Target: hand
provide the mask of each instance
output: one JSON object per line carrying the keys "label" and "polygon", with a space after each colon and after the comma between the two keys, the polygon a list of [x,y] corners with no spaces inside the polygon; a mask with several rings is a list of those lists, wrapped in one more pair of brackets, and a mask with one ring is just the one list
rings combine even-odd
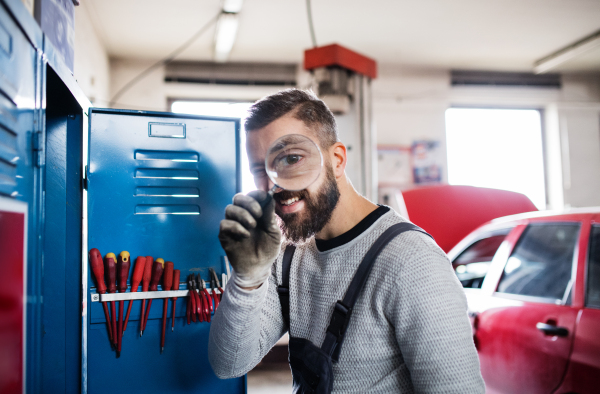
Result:
{"label": "hand", "polygon": [[[235,272],[234,281],[237,285],[243,288],[252,288],[259,287],[269,277],[272,264],[274,263],[280,251],[281,235],[275,216],[275,201],[264,191],[256,190],[245,195],[240,193],[234,196],[232,205],[227,206],[225,212],[225,219],[221,221],[220,226],[219,239]],[[262,208],[258,201],[263,201],[269,197],[270,201]]]}

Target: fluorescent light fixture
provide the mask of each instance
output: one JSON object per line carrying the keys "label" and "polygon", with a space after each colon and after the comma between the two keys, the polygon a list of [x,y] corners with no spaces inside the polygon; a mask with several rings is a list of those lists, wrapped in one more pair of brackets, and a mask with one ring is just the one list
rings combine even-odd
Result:
{"label": "fluorescent light fixture", "polygon": [[241,10],[243,4],[243,0],[224,0],[222,10],[227,13],[239,13]]}
{"label": "fluorescent light fixture", "polygon": [[223,62],[227,61],[236,37],[238,26],[238,15],[231,13],[223,13],[219,18],[216,29],[215,38],[215,46],[214,50],[215,54],[215,61],[219,62]]}
{"label": "fluorescent light fixture", "polygon": [[600,30],[594,33],[543,58],[534,63],[534,71],[537,75],[543,73],[555,68],[560,65],[600,45]]}

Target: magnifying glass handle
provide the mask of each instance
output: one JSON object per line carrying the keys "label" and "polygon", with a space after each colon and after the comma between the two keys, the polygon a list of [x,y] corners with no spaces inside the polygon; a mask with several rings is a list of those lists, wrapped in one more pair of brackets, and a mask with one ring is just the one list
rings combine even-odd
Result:
{"label": "magnifying glass handle", "polygon": [[259,203],[262,209],[263,208],[264,209],[266,205],[268,205],[272,199],[275,191],[278,187],[279,186],[274,185],[267,193],[267,197],[262,201]]}

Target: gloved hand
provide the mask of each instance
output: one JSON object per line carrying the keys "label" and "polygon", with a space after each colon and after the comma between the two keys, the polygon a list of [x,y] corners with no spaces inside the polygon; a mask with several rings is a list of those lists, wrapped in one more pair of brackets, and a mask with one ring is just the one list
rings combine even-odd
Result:
{"label": "gloved hand", "polygon": [[[233,204],[227,206],[225,212],[225,219],[221,221],[220,226],[219,239],[235,272],[234,283],[243,288],[250,288],[257,287],[266,281],[270,274],[271,267],[280,252],[281,238],[281,233],[275,217],[275,201],[264,191],[256,190],[245,195],[240,193],[235,195],[233,199]],[[258,201],[264,201],[267,197],[271,200],[262,208]]]}

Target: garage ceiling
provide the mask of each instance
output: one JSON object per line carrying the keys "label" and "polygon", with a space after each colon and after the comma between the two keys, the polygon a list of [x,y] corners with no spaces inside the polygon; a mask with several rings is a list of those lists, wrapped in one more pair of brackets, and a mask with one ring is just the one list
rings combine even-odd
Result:
{"label": "garage ceiling", "polygon": [[[600,1],[596,0],[417,0],[312,0],[314,24],[318,45],[336,42],[375,58],[380,63],[432,68],[472,69],[510,71],[531,71],[534,62],[600,29]],[[111,57],[157,59],[163,57],[194,34],[205,23],[220,11],[220,0],[87,0],[82,6],[92,19],[97,32]],[[301,0],[244,0],[238,33],[229,61],[301,62],[304,49],[311,47],[305,1]],[[180,56],[181,60],[212,60],[212,44],[214,27]],[[600,71],[600,47],[563,65],[559,71]]]}

